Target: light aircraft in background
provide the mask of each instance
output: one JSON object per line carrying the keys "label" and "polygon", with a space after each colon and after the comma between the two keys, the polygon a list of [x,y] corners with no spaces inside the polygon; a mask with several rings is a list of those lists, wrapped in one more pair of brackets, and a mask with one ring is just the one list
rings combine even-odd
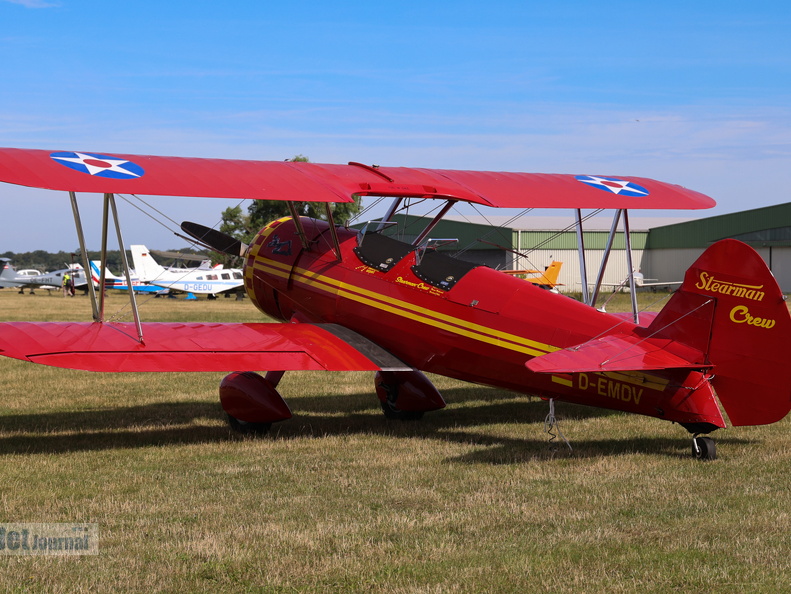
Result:
{"label": "light aircraft in background", "polygon": [[[11,259],[7,258],[0,258],[0,288],[19,288],[19,293],[24,293],[24,289],[28,284],[29,278],[39,276],[42,274],[39,270],[33,269],[27,269],[17,270],[11,263]],[[58,289],[61,287],[44,286],[43,288],[49,290],[54,289]],[[35,287],[30,287],[30,293],[34,294]]]}
{"label": "light aircraft in background", "polygon": [[[139,280],[134,270],[129,270],[131,285],[135,293],[160,294],[167,294],[168,290],[158,286],[149,284]],[[129,286],[126,278],[114,275],[106,266],[104,269],[104,288],[123,291],[127,291]],[[102,272],[102,266],[100,261],[90,261],[92,281],[97,288],[101,286]]]}
{"label": "light aircraft in background", "polygon": [[[563,285],[557,282],[560,272],[562,266],[562,262],[556,261],[552,261],[549,265],[544,267],[544,270],[533,269],[517,270],[501,270],[503,273],[519,277],[530,282],[543,289],[550,290],[557,292],[557,287]],[[476,240],[481,243],[488,244],[521,257],[523,254],[517,250],[514,250],[493,242],[482,239]]]}
{"label": "light aircraft in background", "polygon": [[602,286],[611,287],[614,293],[621,290],[629,290],[630,277],[634,279],[635,288],[641,288],[645,287],[649,288],[677,286],[683,284],[683,281],[672,281],[662,282],[657,279],[645,279],[643,274],[638,270],[631,275],[626,277],[621,283],[616,284],[606,283],[602,283]]}
{"label": "light aircraft in background", "polygon": [[522,278],[522,279],[532,283],[541,288],[549,290],[557,290],[558,287],[563,285],[557,282],[563,262],[556,261],[552,261],[543,271],[534,269],[520,270],[503,270],[504,273]]}
{"label": "light aircraft in background", "polygon": [[243,272],[238,269],[224,269],[220,267],[208,268],[201,267],[192,269],[164,268],[156,262],[148,249],[143,245],[130,245],[135,269],[141,281],[162,288],[189,293],[215,295],[222,293],[243,291]]}
{"label": "light aircraft in background", "polygon": [[[583,235],[581,209],[614,209],[610,245],[621,221],[625,232],[627,269],[632,269],[627,209],[696,209],[714,206],[713,199],[682,187],[644,178],[604,176],[465,171],[291,162],[271,162],[0,149],[0,181],[68,192],[78,222],[76,192],[99,193],[115,213],[114,193],[284,200],[293,215],[267,224],[248,245],[197,223],[181,223],[185,231],[216,250],[244,257],[244,287],[255,306],[285,323],[142,323],[135,306],[135,323],[105,322],[102,294],[92,299],[94,322],[5,322],[0,325],[0,355],[54,366],[109,372],[232,371],[220,385],[220,401],[234,429],[262,432],[292,415],[277,388],[286,370],[373,371],[375,390],[386,417],[410,419],[446,405],[424,371],[549,399],[570,402],[639,414],[679,424],[692,434],[692,453],[699,459],[714,459],[716,450],[709,433],[725,426],[724,411],[733,425],[762,425],[782,420],[791,408],[790,318],[782,292],[761,257],[746,244],[728,239],[713,244],[689,267],[683,283],[659,313],[638,313],[632,277],[632,314],[607,314],[595,308],[609,251],[601,261],[593,291],[588,291],[587,270],[581,257],[583,302],[542,289],[484,266],[458,260],[426,247],[431,229],[459,201],[498,208],[566,208],[575,213],[579,237]],[[394,200],[383,222],[362,232],[334,224],[330,202],[349,202],[359,195],[390,197]],[[439,200],[436,218],[409,244],[381,233],[394,214],[419,200]],[[298,216],[293,200],[326,203],[325,221]],[[249,370],[270,370],[263,376]]]}
{"label": "light aircraft in background", "polygon": [[646,279],[639,270],[634,275],[635,279],[635,283],[638,288],[643,287],[654,287],[663,286],[661,287],[677,286],[683,284],[683,281],[671,281],[663,282],[658,279]]}
{"label": "light aircraft in background", "polygon": [[37,270],[31,270],[15,271],[5,258],[4,264],[0,273],[0,286],[19,288],[19,292],[23,293],[25,288],[30,289],[31,295],[35,289],[58,290],[62,289],[63,275],[68,272],[71,276],[75,289],[85,289],[87,282],[81,265],[76,263],[67,266],[67,268],[51,272],[42,273]]}

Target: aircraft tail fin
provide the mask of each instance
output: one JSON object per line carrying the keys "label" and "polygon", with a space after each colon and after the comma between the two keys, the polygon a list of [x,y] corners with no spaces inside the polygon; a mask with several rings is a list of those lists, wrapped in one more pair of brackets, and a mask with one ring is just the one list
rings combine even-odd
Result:
{"label": "aircraft tail fin", "polygon": [[166,270],[156,262],[147,248],[143,245],[130,245],[130,250],[132,254],[135,272],[140,280],[146,282],[156,280],[161,277]]}
{"label": "aircraft tail fin", "polygon": [[791,333],[791,318],[783,295],[774,277],[758,253],[747,245],[736,240],[726,239],[711,245],[687,271],[682,285],[648,327],[647,334],[654,340],[660,337],[704,353],[705,363],[713,365],[711,382],[733,425],[756,425],[773,423],[783,418],[791,408],[791,348],[787,339]]}
{"label": "aircraft tail fin", "polygon": [[[101,271],[102,269],[100,261],[92,260],[94,261],[90,261],[91,275],[94,283],[98,283],[101,276]],[[122,280],[121,278],[115,275],[107,268],[105,268],[105,279],[114,280]]]}
{"label": "aircraft tail fin", "polygon": [[729,238],[711,245],[687,271],[682,285],[647,327],[639,327],[633,332],[608,334],[574,347],[553,352],[529,360],[525,365],[534,372],[555,374],[588,372],[607,373],[658,370],[685,370],[704,372],[734,426],[771,424],[785,417],[791,409],[791,350],[788,339],[791,334],[791,317],[779,286],[759,254],[745,244]]}
{"label": "aircraft tail fin", "polygon": [[553,288],[559,285],[557,281],[562,266],[562,262],[554,261],[542,271],[538,270],[523,270],[503,271],[509,274],[528,274],[523,278],[532,283],[540,286]]}
{"label": "aircraft tail fin", "polygon": [[554,261],[546,268],[543,274],[543,279],[542,284],[550,285],[554,287],[558,284],[558,277],[560,273],[562,262]]}
{"label": "aircraft tail fin", "polygon": [[0,279],[12,279],[16,277],[16,272],[14,268],[11,264],[11,260],[6,258],[0,258]]}

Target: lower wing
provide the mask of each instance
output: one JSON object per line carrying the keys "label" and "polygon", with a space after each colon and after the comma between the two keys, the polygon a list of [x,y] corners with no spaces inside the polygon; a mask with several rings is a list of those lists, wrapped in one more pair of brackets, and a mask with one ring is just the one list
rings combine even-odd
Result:
{"label": "lower wing", "polygon": [[250,323],[245,324],[165,323],[143,323],[143,342],[139,341],[134,323],[6,322],[0,324],[0,355],[57,367],[106,372],[178,372],[256,370],[329,370],[333,371],[406,370],[411,368],[368,339],[345,328],[331,324]]}

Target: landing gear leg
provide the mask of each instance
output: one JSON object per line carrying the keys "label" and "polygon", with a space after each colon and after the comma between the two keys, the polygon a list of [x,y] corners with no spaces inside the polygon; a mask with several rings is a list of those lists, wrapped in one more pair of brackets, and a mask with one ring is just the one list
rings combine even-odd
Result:
{"label": "landing gear leg", "polygon": [[692,445],[692,455],[698,460],[716,460],[716,446],[714,441],[711,437],[699,436],[697,434],[693,436]]}

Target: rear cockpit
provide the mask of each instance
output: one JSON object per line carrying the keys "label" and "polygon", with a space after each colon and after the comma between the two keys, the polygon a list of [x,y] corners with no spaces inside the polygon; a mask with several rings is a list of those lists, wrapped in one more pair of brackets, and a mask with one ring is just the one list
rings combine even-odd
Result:
{"label": "rear cockpit", "polygon": [[[420,280],[444,291],[449,291],[464,275],[481,264],[460,260],[437,250],[441,247],[457,243],[456,239],[439,239],[425,238],[419,243],[410,244],[385,234],[389,228],[381,226],[375,231],[362,230],[358,237],[358,246],[354,248],[354,253],[364,264],[378,271],[386,273],[393,269],[403,260],[408,257],[412,273]],[[426,236],[424,231],[419,237]]]}

